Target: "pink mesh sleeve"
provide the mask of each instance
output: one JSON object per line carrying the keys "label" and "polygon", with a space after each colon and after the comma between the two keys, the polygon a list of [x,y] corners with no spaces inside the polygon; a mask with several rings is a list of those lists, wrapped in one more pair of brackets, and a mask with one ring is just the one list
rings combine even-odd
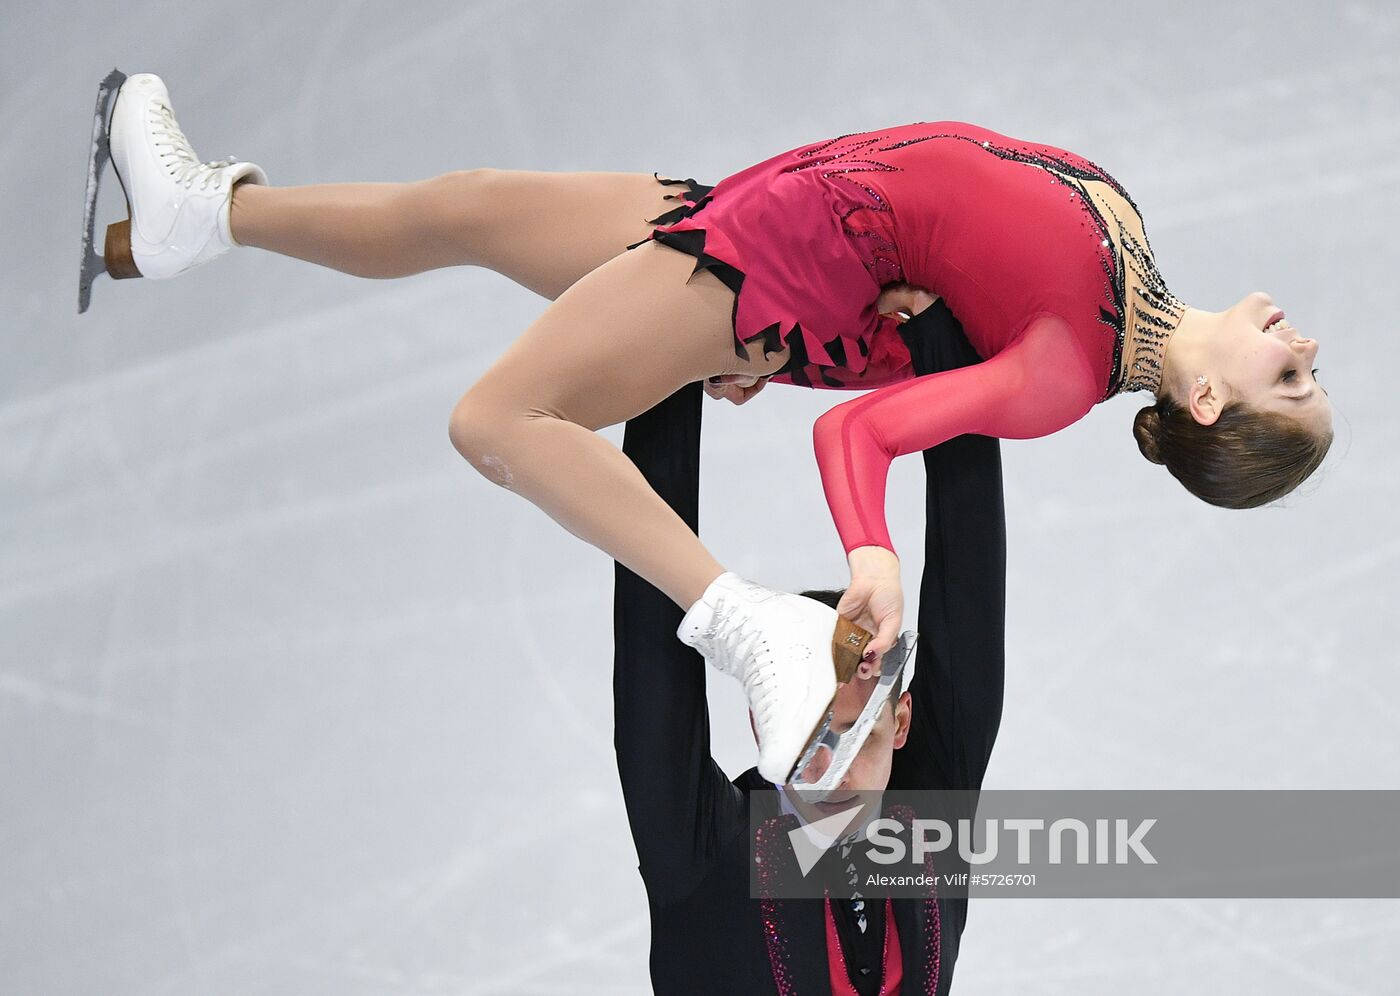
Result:
{"label": "pink mesh sleeve", "polygon": [[1103,386],[1069,324],[1056,316],[1042,315],[1035,318],[1011,344],[985,361],[892,384],[837,406],[819,418],[814,427],[814,443],[825,494],[845,551],[872,544],[893,550],[885,517],[886,482],[893,457],[926,449],[966,433],[1008,438],[1030,438],[1047,435],[1078,421],[1100,398]]}

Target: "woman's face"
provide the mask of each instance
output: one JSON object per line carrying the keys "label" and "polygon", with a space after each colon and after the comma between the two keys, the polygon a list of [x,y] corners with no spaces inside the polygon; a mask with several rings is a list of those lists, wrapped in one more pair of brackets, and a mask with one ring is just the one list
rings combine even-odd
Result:
{"label": "woman's face", "polygon": [[1225,312],[1219,333],[1212,341],[1212,362],[1233,400],[1245,403],[1257,409],[1275,411],[1297,419],[1319,434],[1329,431],[1332,423],[1332,412],[1329,400],[1313,372],[1318,349],[1317,341],[1299,334],[1266,292],[1255,292],[1242,299]]}

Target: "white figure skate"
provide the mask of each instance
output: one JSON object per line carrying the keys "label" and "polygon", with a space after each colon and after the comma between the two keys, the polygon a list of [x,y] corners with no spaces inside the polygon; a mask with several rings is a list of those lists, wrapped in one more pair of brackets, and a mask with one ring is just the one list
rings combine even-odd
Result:
{"label": "white figure skate", "polygon": [[839,685],[851,681],[872,635],[816,600],[763,587],[727,572],[716,579],[686,614],[677,633],[682,642],[699,650],[717,669],[738,679],[744,687],[753,713],[759,742],[759,773],[770,782],[785,784],[796,774],[796,764],[829,727],[832,703]]}
{"label": "white figure skate", "polygon": [[[88,310],[93,279],[104,271],[116,279],[139,277],[170,278],[218,256],[235,245],[228,222],[234,184],[241,182],[267,184],[267,176],[259,166],[234,159],[200,162],[175,119],[164,82],[153,74],[138,74],[128,78],[115,69],[99,85],[87,182],[79,292],[79,313]],[[97,196],[102,173],[110,159],[126,197],[128,219],[108,225],[103,255],[98,256],[93,248]]]}

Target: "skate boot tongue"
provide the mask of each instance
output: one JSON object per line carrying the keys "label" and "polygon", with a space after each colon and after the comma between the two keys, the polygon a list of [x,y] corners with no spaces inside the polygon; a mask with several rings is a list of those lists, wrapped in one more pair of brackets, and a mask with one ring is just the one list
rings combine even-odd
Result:
{"label": "skate boot tongue", "polygon": [[717,670],[743,680],[741,662],[754,648],[750,645],[762,640],[761,627],[755,623],[754,614],[772,606],[773,602],[782,597],[793,597],[746,580],[732,572],[726,572],[715,579],[686,613],[677,631],[677,637],[684,643],[697,649]]}
{"label": "skate boot tongue", "polygon": [[236,157],[230,156],[220,160],[200,161],[198,157],[178,124],[170,107],[163,102],[153,101],[151,107],[152,113],[155,117],[151,131],[156,147],[164,149],[160,154],[177,181],[190,188],[197,180],[203,189],[217,188],[223,183],[223,177],[219,171],[240,161]]}

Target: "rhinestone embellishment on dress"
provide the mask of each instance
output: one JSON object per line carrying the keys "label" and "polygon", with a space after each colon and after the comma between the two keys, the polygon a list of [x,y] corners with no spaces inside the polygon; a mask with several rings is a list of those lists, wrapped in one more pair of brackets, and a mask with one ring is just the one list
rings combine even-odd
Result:
{"label": "rhinestone embellishment on dress", "polygon": [[[1108,251],[1100,256],[1114,308],[1099,308],[1098,320],[1112,330],[1113,338],[1109,378],[1101,401],[1126,391],[1159,390],[1165,344],[1183,316],[1186,305],[1171,294],[1156,267],[1139,209],[1126,190],[1105,170],[1081,156],[1078,163],[1040,150],[1024,151],[954,133],[934,133],[879,146],[871,151],[883,152],[926,141],[945,138],[969,142],[1000,158],[1038,167],[1046,172],[1051,183],[1071,186],[1071,197],[1082,206],[1094,231],[1095,249]],[[1113,225],[1100,213],[1098,204],[1083,184],[1087,181],[1103,182],[1125,201],[1137,216],[1144,238],[1139,242],[1106,204]],[[1132,303],[1129,307],[1128,272],[1132,272]],[[1125,348],[1130,354],[1127,367],[1124,363]]]}

